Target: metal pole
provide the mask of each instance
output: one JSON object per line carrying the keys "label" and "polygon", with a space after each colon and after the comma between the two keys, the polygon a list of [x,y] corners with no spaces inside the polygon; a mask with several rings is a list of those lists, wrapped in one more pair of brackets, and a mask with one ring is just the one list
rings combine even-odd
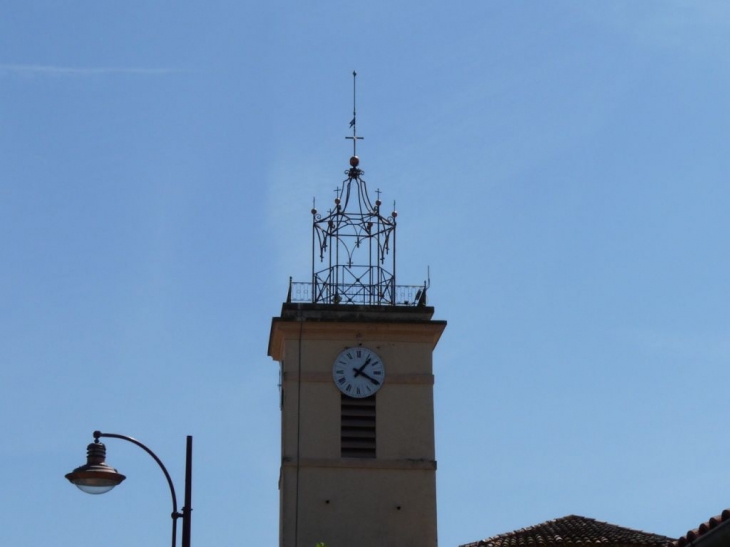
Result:
{"label": "metal pole", "polygon": [[191,500],[192,496],[192,436],[187,436],[186,449],[185,491],[184,498],[184,505],[182,509],[182,515],[183,519],[182,528],[182,547],[190,547],[191,518],[192,508]]}
{"label": "metal pole", "polygon": [[110,438],[114,438],[131,442],[146,451],[156,462],[165,475],[170,490],[172,501],[173,511],[171,515],[172,519],[172,547],[176,547],[177,519],[183,516],[182,547],[190,547],[190,517],[192,509],[191,504],[192,449],[192,436],[187,436],[186,465],[185,492],[185,505],[182,510],[182,512],[178,512],[176,494],[172,480],[165,466],[156,454],[145,445],[133,437],[112,433],[104,433],[96,431],[92,434],[97,441],[101,437]]}

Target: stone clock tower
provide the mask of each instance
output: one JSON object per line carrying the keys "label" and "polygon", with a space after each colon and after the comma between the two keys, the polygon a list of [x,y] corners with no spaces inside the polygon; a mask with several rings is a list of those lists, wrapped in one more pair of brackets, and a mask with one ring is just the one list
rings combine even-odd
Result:
{"label": "stone clock tower", "polygon": [[382,216],[380,198],[371,203],[355,149],[358,138],[353,117],[353,155],[332,207],[325,215],[313,210],[313,262],[311,282],[290,282],[289,293],[280,315],[272,320],[268,352],[281,366],[282,452],[280,474],[280,547],[313,547],[321,541],[328,547],[437,547],[432,353],[447,323],[432,319],[434,309],[426,304],[426,286],[396,286],[395,275],[396,212]]}

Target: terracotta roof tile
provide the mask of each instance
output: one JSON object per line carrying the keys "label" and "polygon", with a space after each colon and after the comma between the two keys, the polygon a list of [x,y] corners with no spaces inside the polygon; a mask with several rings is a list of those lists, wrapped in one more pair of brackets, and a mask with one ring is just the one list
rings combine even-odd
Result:
{"label": "terracotta roof tile", "polygon": [[672,538],[664,536],[622,527],[588,518],[574,515],[564,517],[476,542],[466,544],[461,547],[522,547],[538,545],[588,545],[617,546],[626,547],[630,546],[665,547],[672,542]]}
{"label": "terracotta roof tile", "polygon": [[730,521],[730,509],[726,509],[719,515],[711,518],[705,523],[700,524],[698,528],[689,531],[683,536],[671,544],[676,547],[684,547],[696,540],[701,536],[713,529],[723,522]]}

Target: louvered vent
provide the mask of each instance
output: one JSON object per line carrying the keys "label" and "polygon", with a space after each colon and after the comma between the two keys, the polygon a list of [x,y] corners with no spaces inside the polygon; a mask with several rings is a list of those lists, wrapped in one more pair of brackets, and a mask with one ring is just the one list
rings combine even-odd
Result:
{"label": "louvered vent", "polygon": [[376,458],[376,399],[375,395],[365,398],[357,399],[349,397],[343,394],[341,398],[341,458]]}

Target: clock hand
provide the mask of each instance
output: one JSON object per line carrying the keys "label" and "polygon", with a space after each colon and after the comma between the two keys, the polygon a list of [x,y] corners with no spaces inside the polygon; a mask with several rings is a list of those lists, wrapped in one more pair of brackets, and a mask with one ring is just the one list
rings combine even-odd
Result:
{"label": "clock hand", "polygon": [[380,382],[367,374],[363,372],[360,372],[360,375],[364,376],[367,379],[372,383],[375,385],[380,385]]}
{"label": "clock hand", "polygon": [[355,371],[354,377],[356,377],[362,374],[365,367],[370,363],[371,359],[370,355],[361,367],[352,369]]}

